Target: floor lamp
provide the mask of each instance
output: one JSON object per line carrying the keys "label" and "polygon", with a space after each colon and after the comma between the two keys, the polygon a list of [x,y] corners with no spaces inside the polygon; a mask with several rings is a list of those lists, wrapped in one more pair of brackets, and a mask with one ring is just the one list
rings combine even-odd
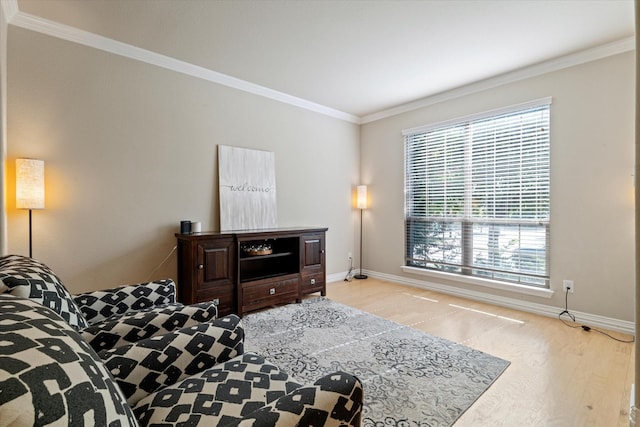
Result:
{"label": "floor lamp", "polygon": [[16,207],[19,209],[29,209],[29,257],[32,257],[32,209],[44,209],[44,161],[40,160],[19,158],[21,159],[16,159]]}
{"label": "floor lamp", "polygon": [[359,274],[354,275],[354,279],[367,279],[368,276],[362,273],[363,255],[363,248],[362,244],[363,240],[363,211],[368,208],[367,185],[357,185],[356,207],[360,210],[360,270]]}

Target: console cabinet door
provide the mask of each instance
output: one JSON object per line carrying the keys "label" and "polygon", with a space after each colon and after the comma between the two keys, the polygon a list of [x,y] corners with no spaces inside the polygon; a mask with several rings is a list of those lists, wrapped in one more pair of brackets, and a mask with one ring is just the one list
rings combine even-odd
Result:
{"label": "console cabinet door", "polygon": [[321,292],[321,295],[326,295],[326,277],[325,254],[325,233],[316,233],[312,234],[303,234],[300,239],[301,243],[300,254],[301,252],[301,276],[300,291],[301,295],[317,292]]}
{"label": "console cabinet door", "polygon": [[197,243],[196,250],[196,273],[197,293],[196,297],[197,301],[209,301],[213,300],[218,302],[219,317],[235,311],[236,307],[235,301],[234,276],[234,242],[232,238],[224,239],[204,240]]}

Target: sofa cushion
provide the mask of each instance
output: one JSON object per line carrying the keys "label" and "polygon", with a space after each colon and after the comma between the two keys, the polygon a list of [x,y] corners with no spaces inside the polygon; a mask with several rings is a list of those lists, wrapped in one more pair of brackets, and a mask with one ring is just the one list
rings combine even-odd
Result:
{"label": "sofa cushion", "polygon": [[0,375],[0,425],[97,425],[114,427],[138,425],[133,413],[116,384],[96,354],[67,323],[51,310],[31,300],[4,294],[0,296]]}
{"label": "sofa cushion", "polygon": [[133,405],[141,399],[166,386],[174,384],[190,376],[232,359],[244,352],[244,330],[237,315],[229,315],[222,318],[180,329],[106,351],[100,351],[98,354],[119,385],[129,403]]}
{"label": "sofa cushion", "polygon": [[62,282],[49,267],[40,262],[28,257],[17,255],[0,256],[0,287],[3,292],[16,296],[31,299],[51,309],[60,315],[68,324],[77,329],[86,328],[88,324],[68,291]]}
{"label": "sofa cushion", "polygon": [[75,302],[80,308],[85,318],[89,324],[110,320],[115,316],[120,316],[129,311],[137,311],[162,305],[176,303],[175,283],[169,279],[155,281],[84,293],[73,297]]}
{"label": "sofa cushion", "polygon": [[206,426],[222,426],[239,422],[245,416],[302,386],[291,380],[286,373],[260,356],[252,353],[246,353],[222,364],[163,389],[139,401],[134,407],[134,412],[142,426],[163,424],[163,426],[196,425],[202,418],[206,418]]}
{"label": "sofa cushion", "polygon": [[217,307],[212,303],[199,303],[186,306],[179,303],[173,303],[111,317],[107,320],[90,326],[80,331],[83,338],[98,352],[125,345],[155,336],[161,335],[181,328],[193,326],[213,320],[217,317]]}
{"label": "sofa cushion", "polygon": [[346,427],[351,426],[360,426],[363,397],[363,390],[361,381],[352,375],[344,372],[336,371],[322,377],[311,386],[302,387],[297,389],[267,406],[261,408],[243,418],[242,425],[253,426],[287,427],[292,426],[326,426],[333,425]]}

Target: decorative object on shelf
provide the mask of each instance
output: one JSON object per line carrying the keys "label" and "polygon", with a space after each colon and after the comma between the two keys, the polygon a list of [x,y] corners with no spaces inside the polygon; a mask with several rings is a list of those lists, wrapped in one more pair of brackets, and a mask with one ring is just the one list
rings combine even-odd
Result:
{"label": "decorative object on shelf", "polygon": [[202,230],[202,223],[198,221],[195,221],[197,222],[185,220],[180,222],[180,233],[183,234],[200,233]]}
{"label": "decorative object on shelf", "polygon": [[358,185],[357,188],[356,205],[357,209],[360,209],[360,272],[353,277],[359,279],[367,279],[368,276],[362,273],[363,255],[363,244],[362,246],[363,238],[363,211],[368,208],[368,202],[367,185]]}
{"label": "decorative object on shelf", "polygon": [[248,255],[252,256],[256,256],[272,254],[273,250],[271,244],[267,243],[262,244],[253,244],[242,247],[242,250]]}
{"label": "decorative object on shelf", "polygon": [[220,227],[221,231],[273,229],[277,227],[276,183],[275,174],[275,154],[271,152],[219,145],[218,153],[219,186],[220,208]]}
{"label": "decorative object on shelf", "polygon": [[32,257],[32,209],[45,209],[44,171],[44,161],[34,159],[20,158],[16,160],[16,207],[19,209],[29,209],[29,257]]}

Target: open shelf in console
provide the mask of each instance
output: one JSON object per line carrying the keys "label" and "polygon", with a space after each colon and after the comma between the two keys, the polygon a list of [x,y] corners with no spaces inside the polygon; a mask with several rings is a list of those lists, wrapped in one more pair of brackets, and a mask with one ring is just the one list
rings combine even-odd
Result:
{"label": "open shelf in console", "polygon": [[[284,238],[250,240],[244,240],[240,242],[239,249],[239,281],[242,283],[281,276],[285,275],[298,273],[299,269],[300,255],[299,256],[300,241],[298,237],[284,237]],[[252,254],[251,249],[261,252],[271,252],[263,254]]]}

